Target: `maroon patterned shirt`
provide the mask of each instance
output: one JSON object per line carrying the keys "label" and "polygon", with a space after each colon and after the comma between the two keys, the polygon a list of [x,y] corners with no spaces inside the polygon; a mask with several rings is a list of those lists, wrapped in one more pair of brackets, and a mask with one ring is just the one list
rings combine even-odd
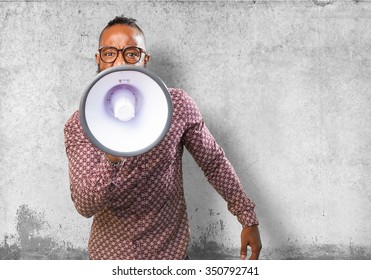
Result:
{"label": "maroon patterned shirt", "polygon": [[69,165],[70,187],[73,201],[78,212],[85,217],[94,216],[89,242],[89,254],[91,259],[182,259],[186,258],[189,239],[189,226],[183,189],[182,162],[183,146],[187,148],[203,171],[209,182],[227,202],[229,211],[236,216],[243,226],[257,225],[258,221],[254,211],[255,204],[247,197],[233,168],[208,130],[197,107],[188,94],[179,89],[169,89],[173,104],[173,118],[169,131],[161,143],[145,154],[128,158],[120,167],[111,166],[105,158],[104,153],[91,144],[85,135],[80,124],[78,111],[73,114],[65,126],[65,144]]}

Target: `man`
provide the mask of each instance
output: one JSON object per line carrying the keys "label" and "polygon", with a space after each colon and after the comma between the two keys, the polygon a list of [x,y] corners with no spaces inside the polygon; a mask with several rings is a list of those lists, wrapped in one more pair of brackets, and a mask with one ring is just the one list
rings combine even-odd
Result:
{"label": "man", "polygon": [[[65,143],[69,166],[71,196],[79,213],[86,217],[94,216],[89,242],[89,258],[94,259],[186,259],[189,239],[189,226],[183,189],[182,166],[183,146],[187,148],[203,171],[208,180],[228,204],[228,208],[238,219],[242,225],[240,258],[246,259],[248,245],[252,250],[251,259],[259,259],[261,244],[258,223],[254,210],[255,204],[248,199],[232,167],[208,130],[197,107],[188,94],[179,89],[169,89],[173,105],[173,117],[171,126],[166,136],[158,145],[148,152],[138,156],[123,158],[104,153],[91,144],[81,128],[78,111],[73,114],[65,125]],[[95,57],[99,72],[110,67],[127,64],[145,67],[152,57],[146,52],[145,37],[133,18],[117,17],[102,30],[99,41],[99,50]]]}

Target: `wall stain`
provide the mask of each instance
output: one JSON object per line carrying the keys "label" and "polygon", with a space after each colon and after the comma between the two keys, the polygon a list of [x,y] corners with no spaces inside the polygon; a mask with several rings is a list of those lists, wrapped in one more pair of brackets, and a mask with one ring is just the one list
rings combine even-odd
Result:
{"label": "wall stain", "polygon": [[10,236],[6,235],[5,234],[3,244],[4,245],[0,246],[0,260],[5,260],[9,259],[13,260],[20,259],[20,248],[15,244],[8,244],[8,239],[14,239],[14,236]]}
{"label": "wall stain", "polygon": [[[197,226],[198,231],[201,232],[200,236],[196,239],[191,240],[191,243],[189,247],[189,253],[190,259],[208,259],[212,260],[225,259],[239,259],[239,251],[229,248],[225,245],[215,241],[215,237],[219,235],[224,235],[225,225],[224,221],[220,220],[212,223],[206,226]],[[212,213],[215,215],[209,208],[210,216],[213,216]]]}
{"label": "wall stain", "polygon": [[[30,209],[27,205],[22,205],[18,208],[16,226],[17,230],[17,234],[12,235],[8,234],[4,236],[0,242],[0,260],[9,260],[30,259],[49,260],[56,259],[69,260],[88,259],[88,255],[87,250],[74,247],[70,242],[61,241],[47,233],[50,227],[43,214]],[[286,260],[371,260],[371,246],[360,246],[350,243],[346,246],[341,246],[332,244],[310,245],[297,245],[288,239],[288,244],[278,248],[274,248],[264,247],[260,255],[260,259]],[[223,237],[225,230],[225,222],[222,220],[217,220],[206,226],[197,226],[201,234],[197,239],[192,239],[189,248],[189,255],[191,259],[230,260],[235,259],[239,259],[239,247],[232,248],[224,243],[215,241],[217,237]],[[58,228],[63,231],[63,227],[59,224]]]}
{"label": "wall stain", "polygon": [[[263,247],[260,255],[260,259],[265,260],[371,260],[371,247],[356,246],[351,249],[336,245],[330,244],[326,244],[324,245],[303,245],[297,246],[289,245],[278,248]],[[206,241],[202,242],[193,242],[189,250],[190,259],[199,260],[209,259],[212,260],[228,260],[239,259],[239,254],[240,248],[229,248],[214,241]]]}
{"label": "wall stain", "polygon": [[11,235],[5,235],[4,240],[0,245],[0,259],[11,259],[15,260],[20,259],[37,259],[42,260],[63,259],[88,259],[88,255],[86,250],[75,248],[71,243],[63,241],[59,241],[48,233],[50,226],[48,222],[46,221],[43,213],[39,213],[29,208],[28,205],[20,205],[16,213],[17,225],[16,223],[17,236]]}
{"label": "wall stain", "polygon": [[225,260],[234,259],[238,259],[239,257],[239,250],[233,250],[224,246],[223,244],[220,244],[214,241],[205,241],[207,242],[200,243],[196,242],[192,244],[191,245],[189,249],[189,256],[191,260],[220,260],[227,259]]}
{"label": "wall stain", "polygon": [[[371,246],[364,246],[354,245],[352,242],[347,245],[325,244],[301,244],[299,245],[297,240],[292,240],[288,239],[285,245],[277,247],[265,247],[263,242],[263,248],[260,255],[260,259],[275,260],[371,260]],[[205,226],[197,226],[197,230],[201,233],[199,237],[192,239],[189,248],[189,255],[190,259],[199,260],[207,259],[214,260],[228,260],[239,259],[240,247],[232,247],[222,242],[215,241],[219,235],[223,241],[224,239],[225,223],[222,219],[211,223]],[[248,254],[250,252],[248,248]]]}
{"label": "wall stain", "polygon": [[371,260],[371,247],[357,246],[353,246],[349,247],[330,244],[323,244],[321,245],[287,245],[280,248],[264,248],[261,256],[263,259],[284,260]]}
{"label": "wall stain", "polygon": [[219,212],[215,213],[213,209],[208,209],[210,217],[217,215],[221,215],[220,214]]}

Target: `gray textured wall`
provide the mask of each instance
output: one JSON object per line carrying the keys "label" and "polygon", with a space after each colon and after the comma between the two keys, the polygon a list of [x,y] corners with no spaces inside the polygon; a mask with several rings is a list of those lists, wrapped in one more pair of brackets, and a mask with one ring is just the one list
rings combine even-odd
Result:
{"label": "gray textured wall", "polygon": [[[371,259],[371,72],[370,68],[371,34],[371,3],[367,1],[314,0],[286,1],[31,1],[0,1],[0,259],[78,259],[87,257],[86,248],[91,220],[77,215],[70,198],[67,165],[63,141],[63,125],[78,106],[83,90],[94,77],[96,69],[94,55],[100,30],[114,15],[123,14],[137,18],[147,37],[148,48],[153,56],[150,68],[160,76],[168,86],[184,88],[196,100],[209,127],[233,164],[251,198],[256,202],[263,244],[262,259],[304,258]],[[209,185],[188,153],[184,160],[185,187],[192,229],[191,258],[238,258],[240,226],[227,210],[224,202]]]}

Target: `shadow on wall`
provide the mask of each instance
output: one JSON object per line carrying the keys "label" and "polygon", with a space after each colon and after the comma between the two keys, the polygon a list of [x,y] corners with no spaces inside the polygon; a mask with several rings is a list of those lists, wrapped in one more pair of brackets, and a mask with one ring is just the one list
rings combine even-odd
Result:
{"label": "shadow on wall", "polygon": [[72,244],[64,242],[57,241],[58,239],[46,233],[50,227],[43,214],[30,209],[27,205],[21,205],[17,211],[16,217],[17,223],[16,222],[17,235],[5,235],[0,246],[0,259],[4,260],[31,259],[60,259],[64,260],[73,259],[87,259],[88,255],[86,251],[74,248]]}

